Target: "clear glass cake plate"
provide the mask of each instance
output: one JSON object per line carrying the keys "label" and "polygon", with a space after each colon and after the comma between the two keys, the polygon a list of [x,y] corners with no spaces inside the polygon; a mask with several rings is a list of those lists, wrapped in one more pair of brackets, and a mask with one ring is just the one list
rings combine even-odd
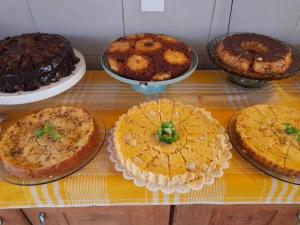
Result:
{"label": "clear glass cake plate", "polygon": [[255,160],[248,154],[246,150],[244,150],[237,138],[236,133],[234,130],[235,125],[238,112],[232,116],[228,124],[227,130],[228,130],[229,137],[232,144],[236,151],[247,161],[255,167],[264,173],[270,176],[289,183],[297,185],[300,185],[300,177],[292,176],[287,176],[270,169]]}
{"label": "clear glass cake plate", "polygon": [[[70,170],[65,173],[56,176],[41,178],[25,178],[19,177],[9,173],[3,166],[1,162],[0,160],[0,180],[16,185],[27,186],[46,184],[52,182],[62,179],[73,174],[84,167],[86,165],[95,158],[96,155],[98,154],[102,147],[104,143],[106,135],[106,131],[104,123],[100,116],[95,113],[91,112],[91,113],[94,117],[98,131],[98,139],[93,147],[93,148],[89,155],[87,156],[83,159],[76,165]],[[3,127],[2,132],[5,132],[5,129],[8,127],[9,123],[4,121],[1,125],[2,129]]]}

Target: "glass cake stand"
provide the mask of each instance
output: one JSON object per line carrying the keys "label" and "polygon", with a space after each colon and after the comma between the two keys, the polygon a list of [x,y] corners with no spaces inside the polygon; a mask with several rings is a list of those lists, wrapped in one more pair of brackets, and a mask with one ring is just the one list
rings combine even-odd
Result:
{"label": "glass cake stand", "polygon": [[175,78],[167,80],[161,81],[143,81],[133,80],[123,77],[111,70],[108,64],[108,56],[107,52],[104,52],[101,59],[101,63],[103,68],[107,74],[108,74],[115,79],[120,81],[124,83],[130,84],[134,90],[140,93],[147,94],[156,94],[165,91],[168,85],[179,82],[185,79],[191,75],[192,75],[195,70],[196,70],[198,63],[198,58],[196,53],[192,51],[192,61],[189,69],[183,74]]}
{"label": "glass cake stand", "polygon": [[298,185],[300,185],[300,177],[287,176],[272,170],[266,167],[255,160],[248,154],[246,150],[245,151],[239,142],[235,132],[234,129],[235,124],[238,113],[236,113],[236,114],[232,116],[230,120],[227,128],[231,143],[236,150],[244,159],[250,163],[255,167],[264,173],[269,175],[280,180],[293,184]]}
{"label": "glass cake stand", "polygon": [[264,86],[269,82],[265,80],[263,80],[253,79],[245,77],[242,77],[233,73],[231,73],[227,72],[227,77],[230,82],[234,85],[237,85],[238,87],[249,88],[260,88]]}
{"label": "glass cake stand", "polygon": [[94,118],[97,126],[98,132],[98,139],[95,145],[92,150],[86,158],[82,160],[79,164],[74,166],[73,168],[65,173],[55,176],[43,178],[22,178],[11,174],[5,169],[0,160],[0,180],[16,185],[27,186],[29,186],[45,184],[59,180],[71,175],[79,170],[89,163],[97,154],[101,149],[104,143],[106,135],[106,131],[104,123],[101,118],[101,117],[94,114]]}
{"label": "glass cake stand", "polygon": [[214,39],[208,43],[207,47],[207,51],[210,58],[216,66],[223,70],[227,73],[227,79],[233,84],[240,87],[245,88],[261,88],[266,85],[268,81],[286,78],[294,75],[300,71],[300,53],[296,48],[281,41],[284,44],[290,47],[292,54],[292,62],[289,68],[285,73],[281,74],[274,74],[264,75],[265,79],[257,79],[262,75],[252,71],[250,71],[245,74],[241,72],[233,71],[234,70],[219,60],[216,56],[216,48],[219,43],[225,38],[229,36],[235,34],[239,33],[232,33],[232,34],[221,36]]}

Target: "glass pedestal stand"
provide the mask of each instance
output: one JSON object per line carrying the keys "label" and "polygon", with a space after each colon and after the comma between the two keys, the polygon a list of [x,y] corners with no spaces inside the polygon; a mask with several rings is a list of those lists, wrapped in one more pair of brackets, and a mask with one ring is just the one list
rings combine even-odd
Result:
{"label": "glass pedestal stand", "polygon": [[267,84],[269,82],[266,80],[260,80],[243,77],[230,73],[227,72],[227,77],[230,82],[236,86],[242,87],[245,88],[261,88]]}

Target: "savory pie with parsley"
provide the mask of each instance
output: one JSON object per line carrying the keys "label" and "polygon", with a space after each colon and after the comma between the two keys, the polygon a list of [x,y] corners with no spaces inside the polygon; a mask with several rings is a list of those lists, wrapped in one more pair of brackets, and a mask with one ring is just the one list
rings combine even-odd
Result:
{"label": "savory pie with parsley", "polygon": [[84,160],[89,157],[96,140],[97,133],[95,123],[91,115],[82,109],[70,106],[60,106],[56,107],[43,109],[35,113],[29,115],[9,126],[4,133],[0,142],[0,155],[1,163],[7,171],[16,176],[21,177],[41,178],[61,175],[75,168]]}
{"label": "savory pie with parsley", "polygon": [[228,166],[228,160],[231,156],[230,150],[231,146],[227,135],[224,128],[211,115],[208,111],[178,102],[174,102],[166,99],[161,99],[157,101],[149,101],[133,107],[117,121],[113,134],[114,146],[119,160],[123,167],[124,167],[136,176],[148,182],[165,186],[186,185],[195,185],[203,180],[211,180],[217,174],[221,175],[224,168]]}
{"label": "savory pie with parsley", "polygon": [[236,118],[235,129],[234,129],[240,143],[245,151],[254,159],[266,167],[286,175],[300,176],[300,111],[297,110],[291,107],[280,105],[256,105],[244,109],[239,112]]}

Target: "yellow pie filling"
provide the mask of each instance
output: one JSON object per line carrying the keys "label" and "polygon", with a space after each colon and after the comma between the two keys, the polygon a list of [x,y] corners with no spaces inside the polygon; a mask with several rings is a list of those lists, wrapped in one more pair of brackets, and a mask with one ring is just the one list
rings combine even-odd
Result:
{"label": "yellow pie filling", "polygon": [[[228,164],[228,160],[231,156],[230,152],[231,146],[224,128],[219,124],[217,120],[213,119],[210,113],[202,109],[165,99],[159,99],[161,100],[146,102],[133,107],[117,121],[113,135],[116,152],[121,164],[128,170],[145,181],[166,186],[189,184],[193,185],[204,179],[210,180],[217,175],[221,175],[223,170]],[[174,125],[179,136],[178,140],[168,144],[159,140],[158,133],[159,128],[163,122],[171,123]]]}

